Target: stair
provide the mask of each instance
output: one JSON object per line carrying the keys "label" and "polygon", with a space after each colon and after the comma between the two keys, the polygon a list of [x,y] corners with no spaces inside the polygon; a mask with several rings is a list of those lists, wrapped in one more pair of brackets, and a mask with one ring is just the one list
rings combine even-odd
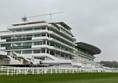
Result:
{"label": "stair", "polygon": [[10,58],[10,64],[23,64],[18,60],[17,60],[11,56],[7,56]]}
{"label": "stair", "polygon": [[18,54],[14,52],[12,52],[8,57],[12,60],[10,61],[14,60],[13,61],[18,63],[19,64],[24,64],[23,61],[26,61],[27,64],[36,64],[34,62],[30,60],[23,56],[18,56]]}

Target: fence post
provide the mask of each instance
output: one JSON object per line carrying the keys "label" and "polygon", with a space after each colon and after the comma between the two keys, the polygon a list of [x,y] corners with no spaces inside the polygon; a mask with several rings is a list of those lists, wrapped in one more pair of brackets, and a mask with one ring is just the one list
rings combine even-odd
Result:
{"label": "fence post", "polygon": [[40,71],[39,67],[37,70],[37,74],[39,74],[39,69]]}
{"label": "fence post", "polygon": [[18,69],[16,67],[16,75],[18,75]]}
{"label": "fence post", "polygon": [[9,67],[5,68],[7,69],[7,75],[9,75]]}
{"label": "fence post", "polygon": [[51,69],[51,75],[52,73],[52,67]]}
{"label": "fence post", "polygon": [[11,75],[13,75],[14,71],[14,67],[12,70],[11,68]]}
{"label": "fence post", "polygon": [[25,67],[25,75],[27,75],[27,69]]}
{"label": "fence post", "polygon": [[34,74],[34,68],[32,68],[32,74]]}
{"label": "fence post", "polygon": [[3,71],[3,66],[1,66],[1,71]]}

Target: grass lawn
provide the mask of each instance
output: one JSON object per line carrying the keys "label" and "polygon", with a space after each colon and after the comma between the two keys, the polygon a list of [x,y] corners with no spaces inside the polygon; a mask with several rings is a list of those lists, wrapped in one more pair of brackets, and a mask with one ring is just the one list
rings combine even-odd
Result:
{"label": "grass lawn", "polygon": [[118,83],[118,73],[78,73],[76,74],[54,74],[38,75],[15,75],[11,76],[13,75],[7,75],[9,76],[5,75],[0,75],[0,83]]}

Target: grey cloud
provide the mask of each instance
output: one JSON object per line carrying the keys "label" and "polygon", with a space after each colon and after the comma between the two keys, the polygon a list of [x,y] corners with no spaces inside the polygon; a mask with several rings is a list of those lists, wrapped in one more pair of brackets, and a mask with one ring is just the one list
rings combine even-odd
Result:
{"label": "grey cloud", "polygon": [[[5,0],[0,0],[0,25],[7,25],[21,21],[20,19],[23,15],[30,16],[35,15],[48,13],[53,12],[60,12],[60,11],[64,12],[63,14],[55,15],[53,17],[53,21],[63,21],[70,25],[72,27],[72,31],[78,41],[81,41],[89,43],[97,46],[101,48],[102,49],[102,53],[98,56],[97,57],[96,61],[105,60],[118,60],[117,53],[118,55],[118,32],[117,34],[118,28],[118,0],[9,0],[11,1]],[[41,20],[43,19],[50,20],[48,15],[44,17],[40,17],[34,18],[32,19],[34,20]],[[33,20],[31,19],[29,19],[29,20]]]}

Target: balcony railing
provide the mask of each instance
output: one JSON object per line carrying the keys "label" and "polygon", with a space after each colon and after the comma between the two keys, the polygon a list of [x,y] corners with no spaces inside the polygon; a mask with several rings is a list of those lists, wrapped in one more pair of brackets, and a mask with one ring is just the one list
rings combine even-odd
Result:
{"label": "balcony railing", "polygon": [[32,38],[18,38],[16,39],[6,39],[6,42],[9,42],[20,41],[32,40]]}
{"label": "balcony railing", "polygon": [[49,31],[47,30],[37,30],[35,31],[30,31],[18,32],[12,32],[6,33],[2,33],[1,36],[11,36],[20,35],[25,35],[32,34],[36,33],[34,34],[39,33],[49,33]]}
{"label": "balcony railing", "polygon": [[52,32],[52,34],[60,38],[73,45],[77,45],[75,44],[71,41],[70,41],[67,39],[61,36],[54,32]]}
{"label": "balcony railing", "polygon": [[5,47],[0,47],[0,50],[5,50]]}
{"label": "balcony railing", "polygon": [[0,40],[0,44],[1,43],[3,42],[3,43],[7,41],[4,39],[5,40]]}
{"label": "balcony railing", "polygon": [[6,49],[22,49],[31,48],[31,46],[15,46],[11,47],[6,47]]}
{"label": "balcony railing", "polygon": [[75,53],[78,55],[85,58],[94,59],[95,57],[94,56],[83,52],[79,50]]}

